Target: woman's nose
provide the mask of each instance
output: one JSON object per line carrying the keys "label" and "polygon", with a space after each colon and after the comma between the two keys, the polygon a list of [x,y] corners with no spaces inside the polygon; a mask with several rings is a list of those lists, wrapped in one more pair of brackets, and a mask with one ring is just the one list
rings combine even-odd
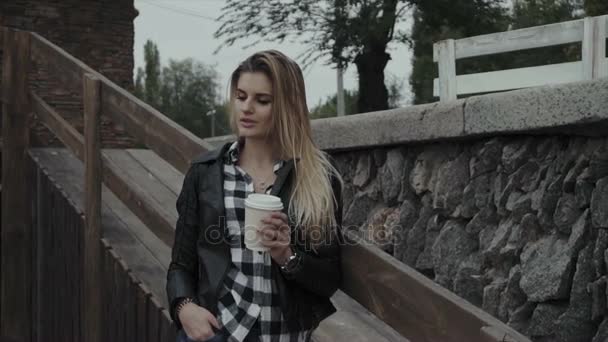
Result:
{"label": "woman's nose", "polygon": [[249,99],[244,100],[246,101],[242,101],[241,110],[245,113],[252,113],[253,106],[252,105],[252,101]]}

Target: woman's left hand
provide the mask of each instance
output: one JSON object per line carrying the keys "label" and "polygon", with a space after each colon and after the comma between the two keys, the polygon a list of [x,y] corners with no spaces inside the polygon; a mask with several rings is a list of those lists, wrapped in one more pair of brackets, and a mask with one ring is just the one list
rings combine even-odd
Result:
{"label": "woman's left hand", "polygon": [[266,217],[262,219],[262,227],[257,230],[261,238],[261,244],[269,248],[270,255],[275,262],[283,266],[285,262],[292,254],[290,246],[290,229],[288,222],[287,215],[282,212],[275,211]]}

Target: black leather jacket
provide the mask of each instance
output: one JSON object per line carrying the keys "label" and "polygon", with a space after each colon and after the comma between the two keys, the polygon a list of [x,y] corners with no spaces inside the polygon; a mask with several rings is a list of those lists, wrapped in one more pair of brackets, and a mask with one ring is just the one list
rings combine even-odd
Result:
{"label": "black leather jacket", "polygon": [[[182,189],[177,201],[179,217],[177,222],[171,263],[168,271],[166,288],[171,316],[179,329],[181,325],[175,314],[175,306],[181,297],[193,297],[197,304],[216,314],[219,289],[223,282],[231,263],[230,249],[226,239],[225,215],[223,185],[223,157],[230,145],[229,143],[216,150],[207,152],[194,159],[185,177]],[[291,329],[295,330],[316,328],[320,321],[336,311],[329,299],[337,289],[341,280],[340,257],[340,245],[344,242],[340,229],[335,229],[329,241],[313,251],[308,248],[292,232],[292,245],[301,257],[300,267],[290,276],[285,276],[273,260],[272,277],[277,287],[281,300],[281,309]],[[292,182],[293,161],[287,161],[278,172],[271,194],[281,197],[284,207],[284,212],[287,213]],[[341,189],[339,183],[335,178],[332,183],[337,202],[336,218],[339,228],[342,221],[342,212]],[[293,221],[288,223],[294,228]]]}

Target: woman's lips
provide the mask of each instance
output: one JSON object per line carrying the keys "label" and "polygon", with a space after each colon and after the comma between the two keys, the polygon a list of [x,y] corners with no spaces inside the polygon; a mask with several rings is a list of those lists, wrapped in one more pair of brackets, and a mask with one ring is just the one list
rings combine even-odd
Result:
{"label": "woman's lips", "polygon": [[256,122],[251,120],[245,120],[241,119],[240,122],[243,127],[247,128],[251,128],[255,126]]}

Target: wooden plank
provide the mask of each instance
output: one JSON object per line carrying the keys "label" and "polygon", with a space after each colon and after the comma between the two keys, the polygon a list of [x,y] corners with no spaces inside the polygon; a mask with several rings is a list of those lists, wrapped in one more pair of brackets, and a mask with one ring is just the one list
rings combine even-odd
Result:
{"label": "wooden plank", "polygon": [[[487,55],[556,45],[580,42],[583,38],[583,20],[577,20],[509,31],[476,36],[457,40],[455,44],[455,56],[457,59]],[[435,57],[433,61],[438,61]]]}
{"label": "wooden plank", "polygon": [[595,21],[594,28],[594,35],[593,40],[594,40],[593,63],[593,78],[596,79],[604,77],[608,77],[608,60],[606,57],[606,39],[608,36],[608,14],[603,16],[595,17],[594,20]]}
{"label": "wooden plank", "polygon": [[383,342],[407,342],[408,340],[397,332],[343,292],[339,290],[330,299],[338,311],[323,321],[313,334],[313,341],[318,342],[346,341],[353,342],[364,342],[368,341]]}
{"label": "wooden plank", "polygon": [[101,229],[101,185],[102,181],[100,151],[101,146],[100,135],[100,125],[101,105],[100,80],[88,74],[84,76],[83,92],[84,114],[85,166],[85,179],[84,184],[86,200],[85,204],[84,253],[84,267],[88,271],[83,273],[83,282],[84,292],[82,306],[84,337],[86,341],[97,342],[101,341],[101,314],[100,310],[101,290],[99,286],[100,280],[100,240],[102,236]]}
{"label": "wooden plank", "polygon": [[189,166],[189,161],[197,155],[213,147],[205,142],[158,111],[115,84],[80,61],[38,34],[32,33],[32,49],[35,61],[49,65],[49,70],[54,71],[61,82],[72,90],[81,92],[82,78],[85,73],[89,73],[99,78],[102,83],[102,103],[103,113],[108,115],[115,121],[125,126],[128,132],[144,143],[172,165],[184,173]]}
{"label": "wooden plank", "polygon": [[[43,258],[47,257],[44,231],[48,220],[48,205],[49,201],[48,186],[48,178],[43,175],[43,171],[36,164],[36,187],[38,191],[36,198],[36,212],[37,220],[34,232],[36,241],[36,257],[35,261],[36,267],[36,277],[37,281],[34,290],[36,299],[34,305],[36,308],[35,322],[36,330],[36,335],[33,341],[42,342],[48,335],[45,323],[49,321],[46,319],[46,303],[48,298],[44,295],[46,292],[46,288],[43,288],[43,284],[49,284],[45,280],[45,276],[43,264]],[[39,162],[32,158],[34,164]]]}
{"label": "wooden plank", "polygon": [[113,267],[112,269],[111,259],[109,251],[111,248],[110,243],[105,239],[101,239],[102,251],[102,260],[103,268],[101,277],[102,287],[102,306],[101,310],[102,316],[102,336],[104,341],[111,341],[111,336],[110,329],[112,324],[110,320],[112,311],[111,305],[112,295],[112,289],[110,285]]}
{"label": "wooden plank", "polygon": [[149,296],[147,304],[148,308],[147,310],[148,330],[148,337],[147,342],[161,342],[160,333],[160,316],[162,307],[155,298],[154,296]]}
{"label": "wooden plank", "polygon": [[583,19],[584,27],[582,45],[582,80],[589,80],[593,79],[594,56],[595,34],[595,21],[593,17],[587,17]]}
{"label": "wooden plank", "polygon": [[127,91],[109,82],[104,82],[102,86],[103,96],[103,113],[125,126],[128,132],[144,143],[147,147],[153,150],[160,156],[183,173],[187,171],[191,160],[204,151],[211,150],[212,146],[205,142],[158,111],[151,106],[138,99]]}
{"label": "wooden plank", "polygon": [[500,321],[435,283],[431,280],[377,248],[366,243],[352,232],[344,232],[347,243],[342,248],[342,267],[343,273],[341,289],[401,334],[410,340],[419,342],[432,341],[457,342],[479,340],[480,329],[485,326],[494,326],[503,330],[519,342],[529,342],[529,339],[510,328]]}
{"label": "wooden plank", "polygon": [[454,49],[454,39],[448,39],[437,43],[438,47],[437,52],[438,56],[439,80],[439,96],[441,101],[449,101],[457,99],[457,88],[456,71]]}
{"label": "wooden plank", "polygon": [[41,98],[32,91],[31,95],[33,110],[41,120],[45,126],[55,134],[59,140],[75,154],[80,160],[84,160],[84,137],[66,120]]}
{"label": "wooden plank", "polygon": [[127,180],[124,175],[120,175],[117,171],[121,168],[115,163],[102,151],[102,162],[104,166],[104,172],[103,176],[104,182],[114,193],[120,200],[124,202],[131,211],[161,240],[169,246],[173,246],[174,231],[173,224],[170,218],[162,215],[163,210],[154,202],[145,196],[145,191],[137,184]]}
{"label": "wooden plank", "polygon": [[149,300],[148,299],[151,295],[148,289],[143,283],[138,283],[137,302],[137,312],[138,318],[137,331],[138,341],[149,341],[150,337],[148,335],[148,304]]}
{"label": "wooden plank", "polygon": [[177,337],[177,331],[171,318],[169,312],[165,309],[161,310],[160,323],[160,341],[176,341]]}
{"label": "wooden plank", "polygon": [[[119,149],[103,149],[104,156],[117,166],[120,174],[130,186],[137,185],[142,192],[140,196],[149,199],[151,204],[156,212],[169,222],[176,222],[178,217],[177,210],[175,205],[177,197],[171,190],[155,177],[127,152]],[[175,233],[171,224],[171,236]]]}
{"label": "wooden plank", "polygon": [[[457,75],[457,94],[470,94],[518,89],[523,88],[567,83],[572,82],[582,81],[582,62],[571,62],[532,67],[463,75]],[[436,78],[434,81],[434,94],[439,94],[439,84]],[[543,75],[543,77],[538,77],[538,75]]]}
{"label": "wooden plank", "polygon": [[115,341],[126,341],[126,313],[128,301],[127,300],[126,283],[128,276],[128,268],[124,261],[119,257],[114,264],[115,280],[115,288],[116,290],[115,295],[117,299],[117,305],[115,308],[115,312],[117,320],[117,335]]}
{"label": "wooden plank", "polygon": [[136,160],[154,177],[158,179],[174,193],[177,198],[181,190],[184,178],[184,174],[183,174],[160,157],[151,150],[143,149],[128,149],[124,150],[131,155]]}
{"label": "wooden plank", "polygon": [[125,324],[125,341],[138,341],[137,330],[137,322],[138,318],[137,313],[137,294],[138,286],[139,282],[132,272],[129,272],[126,278],[127,284],[126,283],[127,293],[127,314]]}
{"label": "wooden plank", "polygon": [[3,139],[2,162],[2,178],[3,188],[1,194],[2,209],[0,239],[0,274],[7,275],[2,277],[0,301],[0,340],[17,341],[31,341],[32,300],[31,300],[32,258],[31,254],[32,242],[28,183],[24,178],[29,142],[29,117],[30,113],[29,98],[30,37],[28,32],[4,28],[2,91],[2,135]]}
{"label": "wooden plank", "polygon": [[492,326],[488,326],[481,328],[480,332],[481,336],[480,342],[518,342],[514,338],[500,329]]}
{"label": "wooden plank", "polygon": [[[152,287],[152,292],[159,298],[166,298],[164,285],[170,254],[170,249],[157,239],[156,244],[163,247],[155,251],[166,262],[160,263],[151,251],[149,246],[142,245],[136,236],[131,233],[131,228],[127,228],[121,219],[126,218],[129,222],[134,221],[133,214],[126,210],[116,213],[108,207],[125,206],[106,189],[103,196],[102,218],[103,234],[104,238],[111,242],[113,248],[119,253],[139,279]],[[50,172],[57,181],[65,186],[66,191],[77,205],[83,206],[83,168],[81,163],[65,149],[56,149],[47,148],[43,149],[32,149],[31,153],[39,157],[41,164],[48,166]],[[153,235],[148,231],[148,236]]]}

